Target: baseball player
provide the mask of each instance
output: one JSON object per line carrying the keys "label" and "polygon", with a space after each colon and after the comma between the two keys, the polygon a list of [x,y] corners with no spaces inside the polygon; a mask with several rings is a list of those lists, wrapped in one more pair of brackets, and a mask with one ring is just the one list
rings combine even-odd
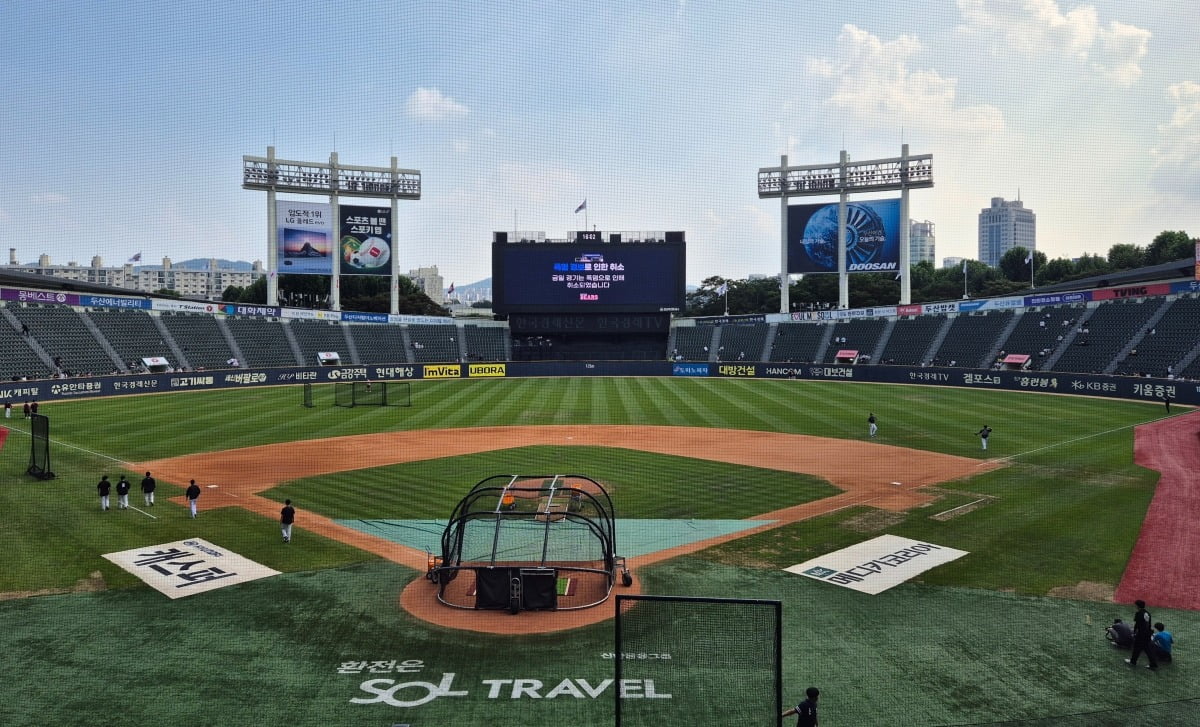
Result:
{"label": "baseball player", "polygon": [[878,429],[876,416],[872,413],[870,413],[868,418],[869,430],[869,436],[872,438],[876,437]]}
{"label": "baseball player", "polygon": [[118,505],[119,509],[128,509],[129,505],[128,501],[128,497],[131,487],[125,475],[122,475],[117,484]]}
{"label": "baseball player", "polygon": [[989,426],[985,425],[978,433],[979,438],[980,436],[982,450],[988,450],[988,440],[992,430]]}
{"label": "baseball player", "polygon": [[155,500],[156,480],[151,476],[151,472],[147,471],[141,483],[141,487],[144,495],[145,504],[148,506],[153,506]]}
{"label": "baseball player", "polygon": [[108,478],[108,475],[103,475],[97,486],[102,511],[106,511],[109,510],[109,500],[111,488],[111,484]]}
{"label": "baseball player", "polygon": [[281,510],[281,516],[280,520],[281,526],[281,530],[284,544],[290,542],[295,516],[295,510],[291,503],[291,499],[285,499],[285,505]]}
{"label": "baseball player", "polygon": [[193,519],[197,517],[197,500],[201,493],[200,489],[193,478],[185,492],[186,498],[189,504],[190,515]]}

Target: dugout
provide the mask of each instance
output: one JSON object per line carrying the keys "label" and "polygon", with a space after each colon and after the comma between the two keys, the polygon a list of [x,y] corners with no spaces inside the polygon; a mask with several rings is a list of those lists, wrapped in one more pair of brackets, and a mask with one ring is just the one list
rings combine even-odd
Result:
{"label": "dugout", "polygon": [[607,600],[618,577],[626,585],[633,583],[623,557],[616,556],[615,523],[611,498],[599,483],[582,475],[495,475],[478,482],[454,508],[442,537],[440,559],[433,559],[427,577],[438,586],[438,601],[450,607],[485,610],[572,610],[597,606]]}

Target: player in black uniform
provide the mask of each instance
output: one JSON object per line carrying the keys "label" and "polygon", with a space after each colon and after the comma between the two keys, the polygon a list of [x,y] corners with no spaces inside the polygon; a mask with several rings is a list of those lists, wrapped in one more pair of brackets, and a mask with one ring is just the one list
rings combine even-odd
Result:
{"label": "player in black uniform", "polygon": [[818,725],[817,708],[817,704],[820,692],[818,688],[814,687],[809,687],[806,691],[806,699],[794,707],[782,713],[782,717],[787,717],[793,715],[797,715],[797,727],[815,727]]}
{"label": "player in black uniform", "polygon": [[295,509],[292,507],[290,499],[285,499],[285,505],[281,510],[281,530],[284,544],[290,542],[292,530],[295,518]]}
{"label": "player in black uniform", "polygon": [[991,427],[984,425],[978,433],[979,438],[980,436],[982,449],[986,451],[988,448],[988,439],[992,431]]}
{"label": "player in black uniform", "polygon": [[1148,668],[1155,671],[1159,666],[1154,651],[1150,646],[1153,632],[1151,616],[1147,610],[1145,602],[1139,599],[1135,603],[1137,610],[1134,617],[1132,650],[1131,657],[1124,661],[1132,667],[1136,666],[1139,657],[1144,650],[1149,661]]}
{"label": "player in black uniform", "polygon": [[190,515],[193,519],[197,517],[197,500],[200,495],[200,489],[193,478],[185,492],[186,499],[188,499]]}
{"label": "player in black uniform", "polygon": [[147,471],[141,483],[141,487],[144,495],[145,504],[148,506],[153,506],[155,502],[154,494],[156,489],[156,482],[149,471]]}
{"label": "player in black uniform", "polygon": [[120,509],[129,509],[128,496],[131,486],[125,475],[122,475],[117,485],[118,505]]}
{"label": "player in black uniform", "polygon": [[103,475],[97,486],[100,499],[100,505],[103,512],[109,510],[109,497],[111,489],[111,484],[108,479],[108,475]]}

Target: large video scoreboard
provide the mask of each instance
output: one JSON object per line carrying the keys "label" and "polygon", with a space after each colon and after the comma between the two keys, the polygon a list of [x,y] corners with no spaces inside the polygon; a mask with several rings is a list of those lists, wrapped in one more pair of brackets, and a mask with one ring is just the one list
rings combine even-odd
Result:
{"label": "large video scoreboard", "polygon": [[497,241],[493,242],[493,310],[497,313],[595,313],[666,312],[682,310],[685,302],[685,242],[653,242],[623,243],[603,242],[600,233],[589,231],[580,235],[594,236],[594,241],[577,239],[570,242],[512,243]]}

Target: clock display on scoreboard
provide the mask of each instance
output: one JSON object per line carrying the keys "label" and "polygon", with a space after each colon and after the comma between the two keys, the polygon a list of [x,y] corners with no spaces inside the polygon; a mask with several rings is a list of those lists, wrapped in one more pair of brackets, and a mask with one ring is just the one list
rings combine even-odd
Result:
{"label": "clock display on scoreboard", "polygon": [[685,247],[683,243],[509,243],[493,243],[493,310],[498,313],[569,312],[664,312],[681,310],[684,304]]}

